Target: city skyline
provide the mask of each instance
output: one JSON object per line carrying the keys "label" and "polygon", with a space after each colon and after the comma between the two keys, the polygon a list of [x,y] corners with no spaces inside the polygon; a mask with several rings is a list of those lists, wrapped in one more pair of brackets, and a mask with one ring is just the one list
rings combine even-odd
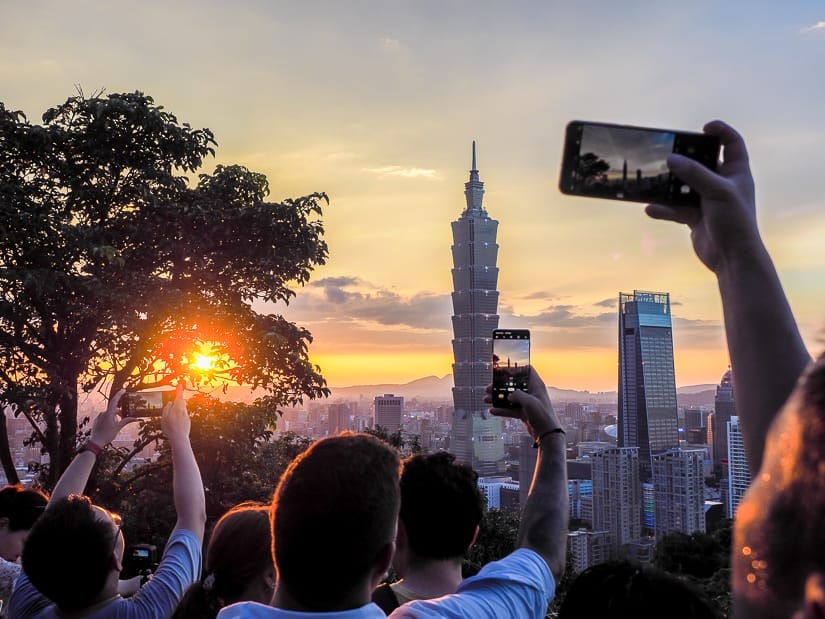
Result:
{"label": "city skyline", "polygon": [[[697,131],[710,118],[724,118],[746,135],[756,177],[760,225],[810,350],[821,350],[825,307],[825,215],[819,178],[825,159],[825,118],[820,112],[825,85],[815,78],[825,59],[825,10],[818,2],[721,4],[708,1],[654,6],[638,1],[621,4],[594,1],[562,6],[538,2],[334,2],[290,3],[148,2],[127,6],[88,0],[70,6],[37,1],[8,5],[0,28],[0,98],[10,110],[23,110],[32,122],[81,88],[87,93],[143,90],[183,122],[215,131],[218,156],[205,165],[240,163],[269,177],[273,201],[325,190],[332,201],[323,214],[331,256],[287,307],[260,306],[308,328],[315,337],[309,351],[331,386],[400,382],[451,373],[450,225],[466,174],[468,143],[478,140],[479,167],[491,188],[486,203],[500,222],[500,326],[532,329],[532,359],[547,383],[561,388],[616,391],[615,313],[617,292],[630,289],[667,290],[672,294],[676,385],[713,384],[728,363],[716,280],[693,256],[686,228],[647,219],[641,206],[563,196],[557,190],[562,137],[568,120],[582,119]],[[624,70],[610,71],[607,61],[618,58]]]}

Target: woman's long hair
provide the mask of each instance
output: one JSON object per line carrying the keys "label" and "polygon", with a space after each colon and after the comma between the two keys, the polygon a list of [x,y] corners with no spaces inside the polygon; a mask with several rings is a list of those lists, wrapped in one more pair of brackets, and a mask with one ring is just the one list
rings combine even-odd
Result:
{"label": "woman's long hair", "polygon": [[191,585],[187,590],[173,615],[173,619],[206,618],[213,619],[224,605],[246,600],[241,597],[248,584],[269,570],[274,570],[271,548],[270,508],[257,503],[243,503],[232,508],[220,518],[214,526],[206,550],[204,572],[201,580]]}

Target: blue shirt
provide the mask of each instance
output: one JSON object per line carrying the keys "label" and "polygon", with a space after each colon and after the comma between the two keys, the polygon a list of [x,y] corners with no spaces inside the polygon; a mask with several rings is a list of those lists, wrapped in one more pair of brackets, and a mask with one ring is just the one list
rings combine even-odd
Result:
{"label": "blue shirt", "polygon": [[[192,532],[178,528],[168,541],[158,567],[151,579],[131,598],[116,597],[108,604],[85,616],[88,619],[161,619],[170,617],[188,586],[201,576],[201,544]],[[17,582],[9,604],[9,616],[18,619],[60,619],[55,605],[35,588],[23,572]]]}
{"label": "blue shirt", "polygon": [[[416,600],[400,606],[390,615],[390,619],[500,619],[505,618],[544,619],[548,605],[555,592],[555,583],[552,574],[543,558],[532,550],[521,548],[501,560],[489,563],[476,575],[463,581],[456,593],[431,600]],[[243,602],[223,608],[218,615],[218,619],[382,619],[385,615],[374,602],[352,610],[329,612],[306,612],[288,611],[252,602]]]}

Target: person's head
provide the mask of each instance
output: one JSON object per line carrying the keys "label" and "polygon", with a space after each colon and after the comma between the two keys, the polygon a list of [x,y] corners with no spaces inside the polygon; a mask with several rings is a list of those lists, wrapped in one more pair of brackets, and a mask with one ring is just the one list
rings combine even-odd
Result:
{"label": "person's head", "polygon": [[626,561],[611,561],[590,567],[577,576],[570,586],[559,610],[559,619],[578,619],[584,617],[597,617],[601,619],[658,619],[663,616],[672,619],[716,619],[719,615],[694,587],[670,574]]}
{"label": "person's head", "polygon": [[9,485],[0,489],[0,558],[13,562],[17,560],[22,552],[23,545],[34,523],[42,514],[48,502],[48,498],[42,493],[36,490],[25,489],[19,485]]}
{"label": "person's head", "polygon": [[762,467],[739,506],[735,517],[732,553],[732,591],[737,615],[752,617],[788,617],[807,608],[808,613],[818,608],[820,613],[811,616],[825,616],[825,528],[821,525],[825,516],[825,353],[807,369],[768,432]]}
{"label": "person's head", "polygon": [[124,545],[119,516],[93,504],[87,496],[69,495],[50,504],[31,529],[22,553],[23,568],[33,585],[63,611],[75,611],[83,609],[98,601],[117,582],[116,575],[121,571]]}
{"label": "person's head", "polygon": [[277,486],[272,503],[273,533],[273,553],[277,571],[278,596],[282,590],[295,602],[308,610],[320,611],[341,610],[367,604],[372,591],[388,568],[393,553],[400,499],[399,486],[400,460],[397,452],[387,444],[368,434],[344,433],[317,441],[290,464]]}
{"label": "person's head", "polygon": [[230,509],[215,523],[208,541],[205,557],[203,578],[188,589],[175,611],[174,618],[196,617],[200,618],[215,617],[221,607],[240,601],[270,602],[274,588],[275,577],[271,546],[270,507],[254,503],[244,503]]}
{"label": "person's head", "polygon": [[404,460],[400,484],[401,492],[401,506],[399,520],[399,548],[404,547],[394,564],[401,577],[406,566],[430,560],[462,559],[475,539],[484,510],[484,497],[477,484],[478,474],[468,466],[455,463],[455,456],[446,452],[438,452],[431,454],[416,454]]}

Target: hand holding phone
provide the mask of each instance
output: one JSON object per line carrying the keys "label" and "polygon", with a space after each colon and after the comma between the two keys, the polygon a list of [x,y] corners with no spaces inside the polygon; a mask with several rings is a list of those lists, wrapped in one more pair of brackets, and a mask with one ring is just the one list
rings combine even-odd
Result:
{"label": "hand holding phone", "polygon": [[519,404],[510,402],[508,395],[517,389],[527,391],[529,387],[530,373],[530,332],[526,329],[495,329],[492,334],[493,342],[493,350],[492,363],[493,369],[492,392],[492,406],[496,408],[518,408]]}
{"label": "hand holding phone", "polygon": [[677,153],[698,161],[714,171],[720,155],[720,144],[718,136],[695,132],[675,131],[595,122],[573,121],[567,124],[559,186],[562,193],[579,196],[679,206],[687,205],[699,206],[700,195],[671,173],[665,160],[672,153]]}

